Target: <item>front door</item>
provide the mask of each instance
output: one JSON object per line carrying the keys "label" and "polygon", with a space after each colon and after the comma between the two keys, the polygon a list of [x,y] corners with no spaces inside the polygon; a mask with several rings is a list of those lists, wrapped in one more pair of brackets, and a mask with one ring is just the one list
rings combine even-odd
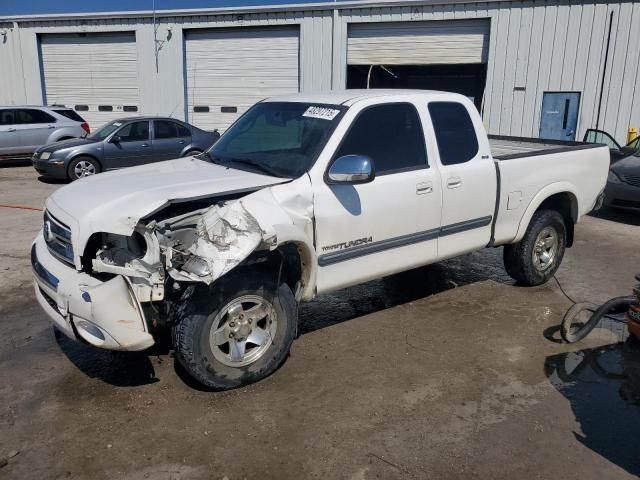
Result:
{"label": "front door", "polygon": [[370,183],[330,185],[319,175],[314,174],[313,184],[316,243],[319,266],[317,281],[318,293],[332,290],[390,274],[434,261],[437,257],[437,240],[442,206],[440,181],[437,170],[430,167],[427,159],[423,129],[416,107],[411,102],[369,106],[357,115],[332,158],[336,159],[346,155],[364,155],[372,158],[377,177]]}
{"label": "front door", "polygon": [[575,141],[576,134],[580,97],[580,93],[576,92],[545,92],[543,95],[539,138],[544,139]]}
{"label": "front door", "polygon": [[104,145],[104,156],[106,169],[120,168],[145,164],[149,162],[153,154],[150,136],[149,121],[145,120],[141,120],[128,123],[122,126]]}

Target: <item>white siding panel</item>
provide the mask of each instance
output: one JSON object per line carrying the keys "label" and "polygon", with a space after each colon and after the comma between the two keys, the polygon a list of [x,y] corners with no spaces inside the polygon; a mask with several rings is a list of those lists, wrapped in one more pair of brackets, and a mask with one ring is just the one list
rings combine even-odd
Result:
{"label": "white siding panel", "polygon": [[[126,33],[105,33],[81,35],[71,34],[45,34],[40,37],[40,48],[45,100],[49,104],[63,104],[68,106],[87,105],[90,110],[79,112],[93,128],[122,116],[124,106],[139,106],[136,41],[134,32]],[[113,111],[99,111],[100,105],[113,107]]]}
{"label": "white siding panel", "polygon": [[347,60],[349,65],[367,65],[374,64],[397,65],[486,63],[488,54],[489,22],[481,20],[456,20],[446,21],[372,23],[350,24],[348,33]]}
{"label": "white siding panel", "polygon": [[[294,93],[299,91],[299,27],[276,27],[272,28],[242,28],[186,31],[185,44],[187,87],[187,108],[189,121],[195,125],[208,130],[217,129],[223,131],[253,104],[266,97]],[[237,112],[221,113],[221,107],[237,107]],[[210,112],[194,112],[194,106],[207,106]]]}

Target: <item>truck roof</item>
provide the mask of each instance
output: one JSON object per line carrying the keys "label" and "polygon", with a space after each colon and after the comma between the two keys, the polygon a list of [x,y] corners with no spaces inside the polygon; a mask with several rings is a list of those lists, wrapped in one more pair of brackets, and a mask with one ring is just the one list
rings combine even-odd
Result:
{"label": "truck roof", "polygon": [[427,95],[431,97],[457,95],[450,92],[444,92],[431,90],[391,89],[353,89],[351,90],[335,90],[323,92],[309,93],[300,93],[291,95],[274,97],[265,100],[265,101],[294,102],[312,103],[336,105],[351,105],[358,101],[364,100],[370,98],[389,96],[408,95]]}

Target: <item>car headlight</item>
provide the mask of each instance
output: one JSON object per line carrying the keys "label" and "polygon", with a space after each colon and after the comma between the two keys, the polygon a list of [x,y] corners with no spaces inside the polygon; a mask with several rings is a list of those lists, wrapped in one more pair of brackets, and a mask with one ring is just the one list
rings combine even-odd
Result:
{"label": "car headlight", "polygon": [[611,183],[622,183],[621,179],[620,178],[617,174],[612,171],[609,171],[608,178],[608,180],[607,181]]}
{"label": "car headlight", "polygon": [[51,156],[51,152],[43,152],[40,157],[43,160],[48,160]]}

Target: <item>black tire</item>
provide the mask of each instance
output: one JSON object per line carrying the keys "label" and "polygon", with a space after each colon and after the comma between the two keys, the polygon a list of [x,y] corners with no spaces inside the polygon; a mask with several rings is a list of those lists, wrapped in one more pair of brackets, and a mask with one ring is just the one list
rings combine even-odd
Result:
{"label": "black tire", "polygon": [[69,179],[73,181],[83,177],[84,175],[78,175],[76,166],[83,163],[89,165],[93,168],[93,173],[85,176],[95,175],[101,172],[101,168],[99,162],[95,159],[91,157],[87,156],[79,156],[71,161],[68,167],[67,174]]}
{"label": "black tire", "polygon": [[[528,286],[535,286],[543,284],[553,277],[561,263],[566,249],[567,239],[567,228],[563,218],[558,211],[550,210],[540,210],[535,212],[521,241],[515,244],[505,246],[503,257],[505,269],[510,276],[520,284]],[[542,269],[534,264],[533,254],[537,238],[546,227],[554,230],[557,236],[558,243],[552,263],[546,268]]]}
{"label": "black tire", "polygon": [[[232,274],[227,278],[222,278],[211,287],[197,287],[196,291],[184,301],[178,310],[173,336],[176,358],[190,376],[206,387],[213,390],[225,390],[239,387],[256,382],[270,375],[284,362],[297,331],[297,305],[292,292],[288,285],[284,284],[277,286],[275,280],[265,273],[248,272],[244,275]],[[267,300],[273,307],[273,312],[276,316],[276,329],[269,345],[255,361],[243,366],[230,366],[220,360],[222,346],[214,353],[209,337],[215,320],[229,304],[235,300],[247,296],[258,296]],[[231,317],[224,315],[217,326],[231,324]]]}

